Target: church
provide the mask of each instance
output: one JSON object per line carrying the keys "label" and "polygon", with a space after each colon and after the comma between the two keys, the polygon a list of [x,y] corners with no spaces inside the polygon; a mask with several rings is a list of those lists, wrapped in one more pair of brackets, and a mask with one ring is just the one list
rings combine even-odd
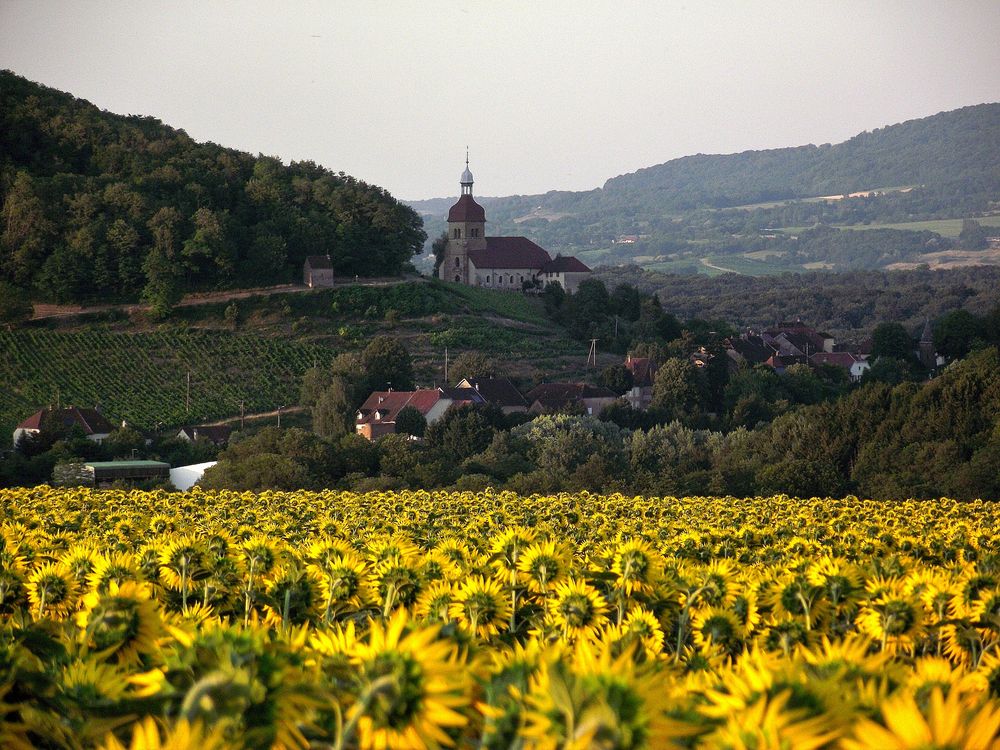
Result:
{"label": "church", "polygon": [[525,237],[487,237],[485,230],[486,218],[484,208],[476,202],[473,196],[473,177],[469,169],[467,159],[465,169],[461,177],[461,194],[458,201],[450,208],[448,216],[448,238],[439,272],[440,279],[481,287],[515,291],[523,290],[526,281],[543,289],[547,283],[558,282],[566,292],[574,292],[582,281],[590,276],[592,270],[575,257],[558,256],[553,259],[546,250]]}

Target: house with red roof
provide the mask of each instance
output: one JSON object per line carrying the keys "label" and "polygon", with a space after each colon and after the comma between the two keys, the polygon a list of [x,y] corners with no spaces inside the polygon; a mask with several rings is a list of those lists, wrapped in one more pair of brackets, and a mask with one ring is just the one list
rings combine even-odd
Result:
{"label": "house with red roof", "polygon": [[591,269],[573,256],[551,258],[547,251],[526,237],[516,236],[486,237],[486,210],[472,197],[473,179],[466,159],[466,168],[461,177],[461,196],[448,212],[448,239],[438,274],[441,279],[469,285],[503,290],[520,291],[526,284],[542,284],[557,282],[568,292],[574,292],[582,281],[591,274]]}
{"label": "house with red roof", "polygon": [[398,413],[408,406],[416,409],[425,419],[428,424],[432,424],[442,417],[451,406],[460,406],[486,403],[485,399],[473,388],[435,388],[410,391],[376,391],[371,394],[357,411],[355,423],[356,433],[371,441],[396,432],[395,424]]}
{"label": "house with red roof", "polygon": [[71,406],[63,408],[55,408],[51,407],[37,411],[18,425],[13,432],[13,443],[15,447],[24,435],[37,435],[50,431],[68,430],[78,427],[89,440],[99,443],[106,439],[115,428],[96,408],[83,408]]}

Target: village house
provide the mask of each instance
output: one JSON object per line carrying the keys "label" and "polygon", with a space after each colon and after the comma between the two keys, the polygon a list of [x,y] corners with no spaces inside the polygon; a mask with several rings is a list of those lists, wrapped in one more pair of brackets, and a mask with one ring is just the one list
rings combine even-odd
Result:
{"label": "village house", "polygon": [[853,383],[859,382],[864,374],[871,366],[865,357],[844,351],[835,352],[818,352],[810,357],[810,364],[816,367],[823,365],[831,365],[847,370]]}
{"label": "village house", "polygon": [[457,389],[475,389],[487,402],[500,408],[504,414],[521,413],[528,411],[528,403],[509,378],[492,378],[475,377],[463,379],[455,385]]}
{"label": "village house", "polygon": [[457,406],[486,403],[485,399],[473,388],[435,388],[410,391],[374,391],[356,412],[355,427],[356,433],[371,441],[396,432],[396,419],[400,411],[408,407],[416,409],[424,418],[428,425],[432,424],[442,417],[451,406]]}
{"label": "village house", "polygon": [[332,261],[329,255],[307,256],[304,265],[303,283],[310,288],[321,287],[330,287],[334,286],[334,273]]}
{"label": "village house", "polygon": [[217,446],[225,446],[228,442],[232,432],[232,427],[228,425],[200,425],[183,427],[178,431],[177,438],[190,442],[194,442],[200,439],[206,440]]}
{"label": "village house", "polygon": [[554,259],[541,247],[527,238],[519,236],[486,237],[486,210],[472,197],[473,178],[466,160],[466,168],[461,177],[461,196],[448,212],[448,237],[438,274],[440,279],[475,286],[519,292],[529,286],[542,286],[550,282],[557,282],[568,292],[573,293],[582,281],[590,276],[591,270],[575,257],[558,257]]}
{"label": "village house", "polygon": [[99,444],[116,428],[95,408],[83,408],[70,406],[63,408],[47,408],[38,411],[17,425],[13,433],[13,443],[15,448],[23,436],[38,435],[50,430],[69,430],[78,427],[88,439]]}
{"label": "village house", "polygon": [[597,416],[607,406],[617,400],[618,396],[610,389],[583,383],[545,383],[534,388],[525,396],[530,405],[528,412],[534,414],[559,412],[579,408],[589,415]]}
{"label": "village house", "polygon": [[657,368],[655,362],[649,358],[638,358],[628,355],[624,365],[631,373],[633,383],[632,387],[624,396],[632,408],[638,410],[647,410],[652,402],[653,388]]}

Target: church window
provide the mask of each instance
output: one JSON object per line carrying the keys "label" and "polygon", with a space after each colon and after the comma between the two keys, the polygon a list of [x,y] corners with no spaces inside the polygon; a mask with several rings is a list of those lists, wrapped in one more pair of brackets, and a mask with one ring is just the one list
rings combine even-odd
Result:
{"label": "church window", "polygon": [[455,259],[455,263],[454,264],[456,268],[460,267],[460,260],[457,256]]}
{"label": "church window", "polygon": [[509,279],[508,280],[510,284],[513,284],[513,275],[509,275]]}
{"label": "church window", "polygon": [[478,238],[479,234],[479,232],[478,228],[472,228],[471,231],[471,237],[474,238]]}
{"label": "church window", "polygon": [[461,229],[459,228],[455,228],[454,231],[454,238],[457,239],[461,238]]}
{"label": "church window", "polygon": [[454,278],[455,282],[461,282],[461,278],[460,275],[456,274]]}

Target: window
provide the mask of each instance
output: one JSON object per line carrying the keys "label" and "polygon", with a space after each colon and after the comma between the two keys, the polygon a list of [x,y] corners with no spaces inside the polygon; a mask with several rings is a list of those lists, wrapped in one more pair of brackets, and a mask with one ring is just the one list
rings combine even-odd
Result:
{"label": "window", "polygon": [[454,260],[455,260],[454,264],[456,268],[460,267],[460,260],[457,256]]}
{"label": "window", "polygon": [[479,234],[479,232],[478,228],[472,228],[471,231],[471,237],[474,238],[478,238]]}
{"label": "window", "polygon": [[457,239],[461,238],[461,229],[459,228],[455,228],[454,231],[454,238]]}
{"label": "window", "polygon": [[455,282],[461,282],[461,278],[460,275],[456,274],[454,278]]}
{"label": "window", "polygon": [[511,284],[512,285],[514,281],[513,276],[514,275],[509,275],[509,284]]}

